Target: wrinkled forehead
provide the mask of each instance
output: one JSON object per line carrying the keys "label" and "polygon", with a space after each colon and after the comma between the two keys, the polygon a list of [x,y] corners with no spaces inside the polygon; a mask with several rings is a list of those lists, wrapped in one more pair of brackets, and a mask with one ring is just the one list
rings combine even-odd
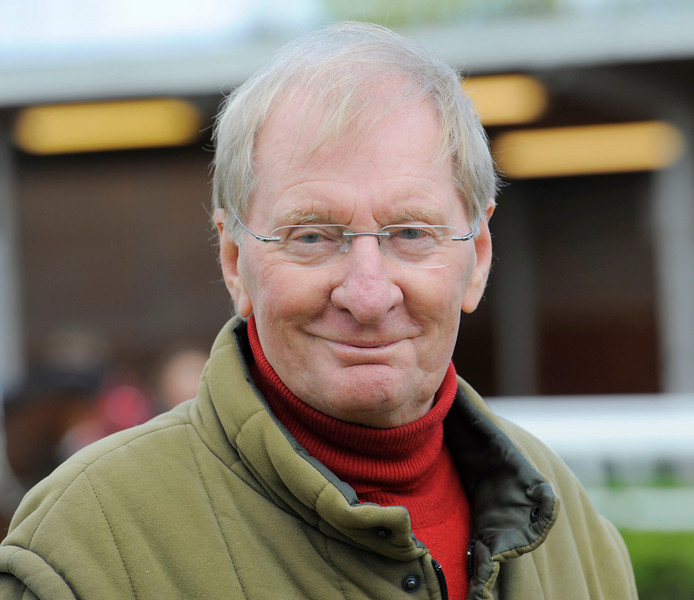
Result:
{"label": "wrinkled forehead", "polygon": [[294,150],[295,161],[308,160],[326,145],[330,146],[339,144],[356,152],[359,146],[383,120],[401,107],[426,105],[436,114],[439,125],[437,133],[441,137],[439,146],[441,152],[437,159],[445,160],[449,158],[445,141],[446,135],[441,129],[436,105],[431,98],[403,77],[392,76],[385,79],[377,79],[372,75],[348,86],[326,83],[322,85],[297,85],[290,88],[289,92],[277,101],[271,109],[256,138],[256,159],[265,135],[269,129],[280,127],[287,137],[286,141]]}
{"label": "wrinkled forehead", "polygon": [[285,101],[267,122],[257,144],[256,159],[256,189],[251,201],[252,214],[248,216],[257,224],[266,219],[276,222],[278,215],[307,218],[309,214],[333,217],[341,223],[348,223],[354,213],[377,215],[376,220],[385,223],[411,219],[437,222],[454,213],[451,204],[460,204],[451,161],[438,161],[440,121],[429,101],[410,99],[385,113],[379,109],[372,113],[365,113],[350,127],[346,127],[335,140],[332,136],[324,137],[325,115],[320,113],[315,120],[303,112],[303,97]]}

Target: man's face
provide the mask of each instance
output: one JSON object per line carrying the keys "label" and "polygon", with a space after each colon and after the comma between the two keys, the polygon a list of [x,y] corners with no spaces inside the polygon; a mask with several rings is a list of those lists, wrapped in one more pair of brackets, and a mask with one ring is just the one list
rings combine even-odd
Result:
{"label": "man's face", "polygon": [[[355,237],[350,250],[335,265],[314,269],[290,269],[278,244],[260,242],[248,234],[238,247],[225,235],[221,235],[221,259],[226,281],[241,317],[254,314],[263,351],[280,378],[297,397],[322,412],[342,420],[377,427],[394,427],[418,419],[432,407],[434,395],[443,380],[456,341],[461,308],[468,313],[475,309],[483,292],[491,258],[489,231],[484,221],[476,241],[456,242],[450,253],[450,264],[443,268],[415,268],[397,264],[382,255],[376,237]],[[376,232],[383,226],[413,220],[469,229],[464,207],[454,185],[451,161],[437,160],[439,122],[432,107],[420,102],[404,104],[359,138],[351,136],[324,145],[309,158],[307,152],[318,130],[307,126],[290,104],[275,111],[259,133],[256,157],[257,185],[245,223],[251,231],[265,236],[278,226],[290,224],[297,211],[313,214],[316,222],[347,224],[354,232]],[[215,217],[221,229],[224,213],[219,210]]]}

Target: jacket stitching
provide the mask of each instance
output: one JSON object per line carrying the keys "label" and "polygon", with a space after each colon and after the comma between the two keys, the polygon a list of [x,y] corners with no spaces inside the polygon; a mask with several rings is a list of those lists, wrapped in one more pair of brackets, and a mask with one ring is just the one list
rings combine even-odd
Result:
{"label": "jacket stitching", "polygon": [[30,591],[27,584],[21,580],[15,575],[13,567],[15,562],[15,559],[21,550],[17,549],[11,555],[7,562],[8,566],[8,573],[13,577],[22,583],[23,583],[22,599],[26,597],[27,592]]}
{"label": "jacket stitching", "polygon": [[187,420],[170,424],[161,424],[155,428],[138,431],[136,430],[143,427],[141,425],[119,432],[113,435],[127,435],[128,439],[121,444],[110,448],[89,461],[81,461],[77,464],[83,464],[83,471],[91,467],[115,452],[118,452],[143,438],[159,434],[164,431],[171,430],[181,427],[185,428],[190,424]]}
{"label": "jacket stitching", "polygon": [[[48,509],[32,532],[29,540],[28,547],[30,548],[33,542],[34,536],[38,533],[40,526],[60,503],[62,498],[76,483],[80,476],[84,475],[91,486],[87,471],[114,452],[121,451],[142,438],[157,434],[166,429],[172,429],[180,427],[186,427],[188,423],[183,422],[174,424],[161,426],[155,429],[147,430],[128,438],[126,442],[119,446],[111,448],[88,461],[71,459],[73,467],[81,467],[75,474],[67,480],[64,487],[58,496]],[[136,428],[132,428],[118,433],[125,434],[136,430]]]}
{"label": "jacket stitching", "polygon": [[102,515],[107,525],[120,559],[129,582],[133,598],[137,598],[133,581],[130,573],[127,567],[117,539],[113,529],[104,509],[100,499],[87,473],[85,471],[84,474],[85,478],[96,500]]}
{"label": "jacket stitching", "polygon": [[199,465],[198,458],[194,449],[191,438],[191,431],[187,427],[186,432],[189,439],[191,453],[193,457],[198,475],[208,498],[210,508],[219,531],[219,533],[226,547],[230,562],[232,563],[236,577],[244,597],[247,598],[249,597],[246,591],[243,583],[239,575],[239,572],[235,565],[230,546],[221,526],[219,519],[215,510],[213,500]]}
{"label": "jacket stitching", "polygon": [[335,575],[339,589],[340,593],[345,600],[349,600],[348,599],[346,591],[344,587],[343,578],[338,575],[337,567],[336,566],[331,555],[329,547],[329,540],[328,536],[323,536],[324,541],[325,555],[327,561]]}
{"label": "jacket stitching", "polygon": [[53,566],[48,563],[41,557],[34,552],[24,547],[15,547],[15,550],[11,554],[7,562],[7,570],[2,573],[4,574],[8,574],[23,585],[21,600],[26,598],[36,600],[38,597],[25,581],[18,575],[14,566],[17,558],[21,552],[29,552],[35,556],[37,556],[43,560],[44,564],[51,569],[54,574],[64,583],[71,593],[73,598],[77,598],[74,590],[67,580],[54,569]]}
{"label": "jacket stitching", "polygon": [[[348,600],[346,590],[345,590],[342,578],[338,574],[337,568],[331,555],[329,545],[329,536],[323,535],[325,554],[327,561],[335,575],[335,577],[339,586],[339,590],[342,596],[346,600]],[[314,510],[317,510],[317,506],[324,491],[329,487],[329,483],[326,484],[317,495],[314,505]]]}
{"label": "jacket stitching", "polygon": [[[80,466],[81,468],[75,472],[75,474],[67,480],[64,487],[58,496],[40,519],[31,532],[27,545],[27,549],[31,549],[35,537],[38,533],[42,525],[60,504],[61,500],[73,487],[81,476],[85,477],[96,498],[104,517],[108,523],[101,505],[87,474],[88,470],[116,450],[120,450],[135,441],[161,431],[164,429],[185,426],[185,422],[158,428],[154,430],[144,432],[131,438],[122,446],[116,448],[112,448],[90,461],[74,461],[74,467]],[[113,532],[109,524],[109,529]]]}

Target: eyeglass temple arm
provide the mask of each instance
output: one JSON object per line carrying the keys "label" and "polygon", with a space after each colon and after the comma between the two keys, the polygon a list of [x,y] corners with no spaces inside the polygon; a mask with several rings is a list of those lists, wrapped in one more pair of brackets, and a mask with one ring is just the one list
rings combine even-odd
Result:
{"label": "eyeglass temple arm", "polygon": [[452,239],[454,241],[466,241],[473,238],[476,234],[478,230],[480,222],[480,215],[478,215],[476,221],[475,225],[473,229],[470,233],[463,235],[457,236],[453,236]]}
{"label": "eyeglass temple arm", "polygon": [[241,226],[247,232],[258,240],[264,242],[277,242],[281,241],[281,238],[277,236],[263,236],[255,233],[250,230],[240,219],[236,213],[233,213],[237,221]]}

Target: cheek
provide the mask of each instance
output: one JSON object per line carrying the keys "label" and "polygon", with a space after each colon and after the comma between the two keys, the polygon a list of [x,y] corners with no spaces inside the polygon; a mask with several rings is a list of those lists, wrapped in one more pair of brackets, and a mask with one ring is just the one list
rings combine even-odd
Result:
{"label": "cheek", "polygon": [[444,326],[450,322],[451,316],[460,313],[462,301],[469,274],[464,272],[462,268],[451,269],[433,271],[425,272],[426,277],[421,280],[415,288],[410,288],[411,306],[421,314],[439,322]]}
{"label": "cheek", "polygon": [[272,261],[262,254],[257,252],[250,252],[240,254],[239,267],[239,272],[249,293],[253,302],[254,312],[257,313],[267,302],[268,297],[273,297],[283,286],[281,271],[274,265]]}
{"label": "cheek", "polygon": [[244,280],[253,303],[253,311],[259,326],[274,327],[280,336],[287,336],[291,331],[284,331],[289,323],[308,320],[321,312],[330,293],[323,278],[315,271],[305,271],[285,268],[261,257],[250,257],[242,263]]}
{"label": "cheek", "polygon": [[421,336],[417,345],[420,364],[439,367],[442,359],[446,363],[452,354],[456,341],[461,312],[460,307],[462,300],[461,286],[452,279],[444,280],[440,278],[431,278],[427,285],[418,286],[418,293],[411,292],[406,303],[409,316],[420,328]]}
{"label": "cheek", "polygon": [[417,286],[416,291],[410,290],[408,308],[410,316],[421,322],[425,322],[429,333],[427,340],[430,347],[429,351],[437,355],[440,351],[444,353],[451,353],[456,342],[461,316],[461,310],[464,294],[469,278],[469,269],[465,269],[463,265],[459,265],[455,270],[447,269],[448,273],[432,273]]}

